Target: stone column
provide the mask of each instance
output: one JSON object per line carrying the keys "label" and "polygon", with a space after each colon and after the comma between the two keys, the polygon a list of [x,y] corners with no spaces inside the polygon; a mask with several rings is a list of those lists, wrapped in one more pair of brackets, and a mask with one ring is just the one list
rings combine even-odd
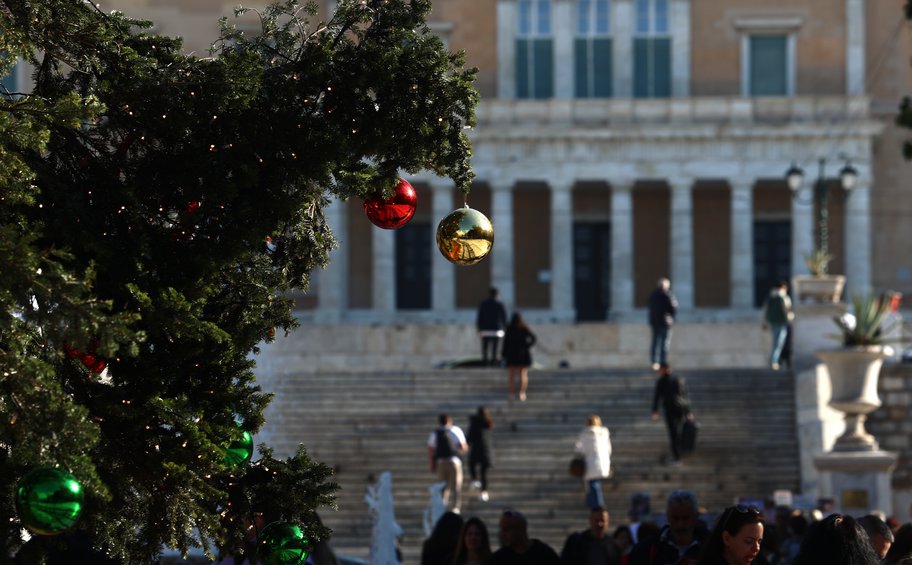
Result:
{"label": "stone column", "polygon": [[574,61],[573,44],[576,27],[574,17],[575,2],[568,0],[554,0],[552,4],[553,8],[553,22],[552,29],[554,45],[554,97],[558,99],[572,99],[574,95],[574,65],[568,63]]}
{"label": "stone column", "polygon": [[551,267],[550,298],[552,317],[557,320],[571,322],[576,319],[573,301],[574,292],[573,269],[573,225],[572,182],[551,185]]}
{"label": "stone column", "polygon": [[338,323],[347,307],[347,298],[349,267],[348,257],[346,244],[348,227],[346,208],[346,203],[336,198],[332,198],[330,202],[324,209],[326,220],[340,246],[330,251],[329,262],[326,268],[318,272],[318,302],[314,318],[321,322],[332,323]]}
{"label": "stone column", "polygon": [[670,236],[671,270],[670,276],[672,283],[673,293],[677,298],[679,306],[682,310],[689,310],[694,308],[694,278],[693,209],[692,200],[693,182],[689,179],[676,180],[671,183],[671,207]]}
{"label": "stone column", "polygon": [[491,275],[492,285],[498,288],[503,302],[510,312],[515,305],[514,262],[513,205],[513,184],[508,184],[491,185],[492,193],[492,222],[495,233],[495,241],[492,251]]}
{"label": "stone column", "polygon": [[616,0],[611,3],[612,11],[611,17],[612,39],[613,94],[617,98],[631,98],[633,94],[633,39],[632,32],[634,28],[634,19],[633,0]]}
{"label": "stone column", "polygon": [[861,173],[854,189],[846,195],[844,214],[844,238],[846,287],[848,295],[869,293],[871,289],[871,265],[872,259],[871,236],[870,197],[870,176]]}
{"label": "stone column", "polygon": [[731,234],[730,287],[731,307],[736,310],[747,310],[753,308],[754,284],[753,231],[753,181],[733,181],[731,187]]}
{"label": "stone column", "polygon": [[845,0],[846,17],[846,93],[850,96],[863,96],[865,92],[865,29],[866,25],[865,8],[866,0]]}
{"label": "stone column", "polygon": [[633,203],[632,196],[633,182],[612,183],[611,211],[611,315],[621,315],[631,312],[634,308],[634,276],[633,253]]}
{"label": "stone column", "polygon": [[805,261],[805,257],[813,252],[815,247],[814,243],[813,186],[803,186],[792,198],[791,212],[792,220],[792,276],[797,275],[810,274]]}
{"label": "stone column", "polygon": [[373,271],[372,304],[374,312],[381,314],[392,314],[395,310],[396,287],[395,266],[395,230],[388,230],[373,226],[371,231],[372,237],[372,253]]}
{"label": "stone column", "polygon": [[497,23],[497,98],[502,99],[516,99],[516,37],[517,31],[518,9],[516,0],[497,0]]}
{"label": "stone column", "polygon": [[428,244],[432,246],[431,254],[432,260],[432,310],[439,315],[452,313],[455,307],[455,266],[440,253],[436,243],[436,223],[454,210],[453,197],[454,183],[443,180],[432,182],[432,213],[435,223],[432,223],[431,240]]}
{"label": "stone column", "polygon": [[672,88],[672,96],[676,98],[688,97],[690,92],[691,44],[691,0],[672,0],[670,4],[671,58]]}

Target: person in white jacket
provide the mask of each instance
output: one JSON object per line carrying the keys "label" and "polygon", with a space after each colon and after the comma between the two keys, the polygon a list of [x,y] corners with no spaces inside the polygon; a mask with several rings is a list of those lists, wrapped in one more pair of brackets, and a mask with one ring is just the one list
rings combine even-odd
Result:
{"label": "person in white jacket", "polygon": [[581,432],[575,446],[575,451],[585,457],[586,464],[584,478],[586,485],[586,504],[590,509],[604,507],[604,499],[601,485],[601,481],[610,475],[610,458],[612,449],[608,429],[602,425],[602,421],[598,415],[592,414],[587,417],[587,425]]}

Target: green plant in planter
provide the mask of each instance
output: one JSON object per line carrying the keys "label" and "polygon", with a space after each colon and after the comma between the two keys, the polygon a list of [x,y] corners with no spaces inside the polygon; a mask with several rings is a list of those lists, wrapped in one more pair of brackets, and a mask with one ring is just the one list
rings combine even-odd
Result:
{"label": "green plant in planter", "polygon": [[841,335],[833,336],[841,340],[846,347],[883,345],[885,341],[884,336],[889,334],[889,328],[882,327],[885,318],[890,309],[890,300],[892,293],[877,296],[871,295],[853,295],[852,299],[854,315],[845,314],[834,318],[834,320],[841,331]]}
{"label": "green plant in planter", "polygon": [[833,255],[824,251],[818,249],[809,254],[804,255],[805,264],[813,276],[822,276],[827,274],[829,262],[833,259]]}

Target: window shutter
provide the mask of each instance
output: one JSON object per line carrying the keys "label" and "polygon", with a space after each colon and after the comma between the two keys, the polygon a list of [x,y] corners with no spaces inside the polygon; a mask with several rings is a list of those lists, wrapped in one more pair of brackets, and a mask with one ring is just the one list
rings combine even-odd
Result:
{"label": "window shutter", "polygon": [[590,68],[589,61],[589,40],[585,38],[575,38],[574,49],[575,97],[580,98],[587,98],[591,96],[589,85]]}
{"label": "window shutter", "polygon": [[531,97],[540,99],[553,97],[553,51],[552,47],[553,41],[549,38],[547,39],[537,39],[533,40],[534,86],[534,90]]}
{"label": "window shutter", "polygon": [[531,98],[530,86],[529,59],[529,40],[525,39],[519,39],[516,43],[516,97],[522,99]]}
{"label": "window shutter", "polygon": [[613,96],[612,81],[613,70],[612,65],[612,40],[609,38],[596,38],[593,43],[593,54],[594,90],[594,96],[598,98],[607,98]]}
{"label": "window shutter", "polygon": [[640,98],[649,96],[650,92],[650,83],[649,76],[650,72],[649,47],[649,38],[634,38],[634,96]]}
{"label": "window shutter", "polygon": [[653,86],[652,97],[671,97],[671,39],[667,37],[652,38],[653,46]]}
{"label": "window shutter", "polygon": [[787,42],[785,36],[751,36],[750,41],[750,96],[783,96],[787,94]]}

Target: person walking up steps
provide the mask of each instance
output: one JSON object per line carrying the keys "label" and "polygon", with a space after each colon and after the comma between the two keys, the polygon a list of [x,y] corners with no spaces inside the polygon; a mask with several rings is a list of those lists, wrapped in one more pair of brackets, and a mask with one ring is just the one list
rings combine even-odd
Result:
{"label": "person walking up steps", "polygon": [[499,290],[493,287],[489,291],[489,296],[479,304],[476,320],[476,328],[481,339],[482,351],[482,362],[484,366],[496,366],[498,362],[498,354],[501,339],[504,334],[504,330],[507,324],[507,317],[506,310],[499,297]]}
{"label": "person walking up steps", "polygon": [[463,473],[461,455],[467,451],[468,447],[463,431],[458,427],[453,425],[452,418],[446,413],[440,415],[438,419],[439,427],[432,431],[427,442],[430,470],[438,476],[439,480],[446,483],[442,496],[444,501],[454,513],[459,514],[460,508]]}
{"label": "person walking up steps", "polygon": [[487,473],[492,464],[490,432],[494,427],[494,423],[486,406],[480,406],[475,414],[470,417],[467,440],[469,447],[469,470],[473,487],[480,489],[480,500],[484,502],[489,500]]}
{"label": "person walking up steps", "polygon": [[780,357],[787,338],[789,324],[794,318],[791,301],[787,293],[788,283],[781,280],[771,291],[764,308],[764,319],[763,328],[771,330],[772,342],[769,360],[770,367],[775,370],[780,369]]}
{"label": "person walking up steps", "polygon": [[519,312],[513,314],[506,330],[503,347],[503,355],[508,371],[509,400],[513,400],[515,396],[515,376],[519,375],[519,401],[525,401],[528,381],[528,369],[532,364],[531,348],[536,342],[536,338],[524,321]]}

